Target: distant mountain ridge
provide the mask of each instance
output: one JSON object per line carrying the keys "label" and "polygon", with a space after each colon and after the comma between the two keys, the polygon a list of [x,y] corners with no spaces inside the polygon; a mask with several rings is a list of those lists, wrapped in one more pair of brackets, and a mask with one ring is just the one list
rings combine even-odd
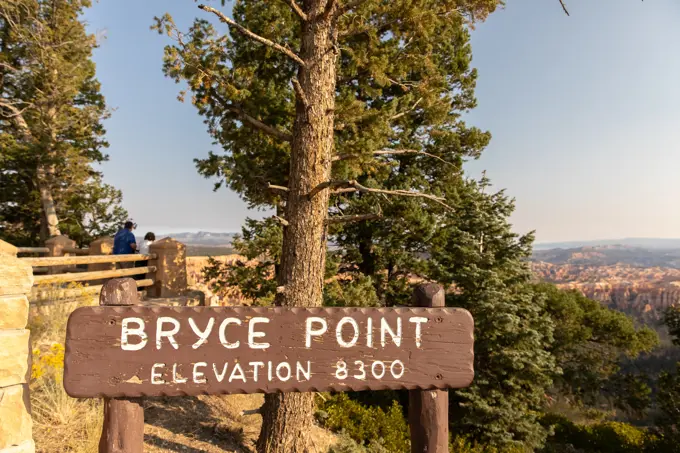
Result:
{"label": "distant mountain ridge", "polygon": [[[572,241],[544,243],[534,243],[534,252],[558,249],[568,250],[589,247],[607,247],[616,246],[624,248],[637,248],[650,250],[661,249],[676,249],[680,250],[680,238],[625,238],[621,239],[612,239],[585,241]],[[171,237],[188,245],[217,246],[231,246],[234,236],[239,233],[231,232],[219,232],[199,231],[197,232],[185,232],[166,234],[157,234],[156,237]]]}
{"label": "distant mountain ridge", "polygon": [[614,245],[652,249],[680,249],[680,238],[624,238],[620,239],[608,239],[584,241],[573,241],[542,243],[534,243],[534,250],[563,249],[571,249],[583,247],[588,247],[609,246]]}
{"label": "distant mountain ridge", "polygon": [[605,245],[601,246],[587,246],[571,248],[556,248],[541,250],[534,250],[531,261],[549,263],[555,265],[588,266],[627,266],[643,268],[658,267],[680,269],[680,248],[661,248],[618,245]]}
{"label": "distant mountain ridge", "polygon": [[[165,234],[156,234],[156,238],[170,237],[187,245],[200,246],[227,247],[230,246],[236,233],[231,232],[227,233],[221,232],[214,232],[200,231],[198,232],[188,232]],[[144,237],[137,237],[138,242]]]}

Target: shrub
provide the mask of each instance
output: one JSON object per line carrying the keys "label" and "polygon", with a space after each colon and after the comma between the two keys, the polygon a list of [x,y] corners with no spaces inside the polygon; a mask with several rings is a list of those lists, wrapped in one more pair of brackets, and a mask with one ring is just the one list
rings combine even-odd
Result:
{"label": "shrub", "polygon": [[495,447],[485,446],[461,436],[458,436],[453,438],[449,445],[449,452],[452,453],[525,453],[531,450],[518,447],[509,447],[504,449],[500,449]]}
{"label": "shrub", "polygon": [[[327,429],[340,433],[340,442],[328,452],[333,453],[410,453],[409,427],[401,406],[398,402],[399,392],[386,392],[362,392],[353,396],[347,393],[336,394],[320,402],[317,417],[321,424]],[[501,449],[481,445],[463,437],[455,437],[450,443],[449,449],[451,453],[526,453],[531,451],[520,447]]]}
{"label": "shrub", "polygon": [[54,343],[47,352],[41,354],[40,349],[35,348],[32,352],[33,359],[32,361],[31,380],[42,380],[45,378],[55,378],[63,375],[64,354],[65,350],[64,346],[58,343]]}
{"label": "shrub", "polygon": [[339,437],[339,442],[334,446],[329,449],[328,453],[392,453],[384,447],[380,442],[375,440],[371,441],[367,447],[360,445],[350,437],[343,432]]}
{"label": "shrub", "polygon": [[[386,411],[376,406],[365,406],[354,400],[344,393],[340,393],[329,398],[320,405],[320,412],[316,415],[323,427],[336,432],[342,432],[344,436],[353,440],[360,447],[369,449],[367,450],[357,450],[375,453],[380,453],[379,447],[393,453],[410,453],[410,447],[408,426],[403,414],[401,406],[395,401]],[[336,453],[348,453],[353,451],[346,441],[343,447],[336,447]]]}
{"label": "shrub", "polygon": [[626,423],[609,421],[587,425],[573,423],[565,417],[557,414],[548,414],[543,417],[543,424],[551,426],[554,430],[554,435],[548,439],[548,444],[544,450],[545,453],[581,452],[586,453],[637,453],[649,449],[656,439],[646,431]]}

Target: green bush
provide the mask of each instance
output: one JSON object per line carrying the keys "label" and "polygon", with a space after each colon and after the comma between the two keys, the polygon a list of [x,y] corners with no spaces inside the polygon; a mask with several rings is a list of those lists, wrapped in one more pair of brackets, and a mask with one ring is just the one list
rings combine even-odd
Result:
{"label": "green bush", "polygon": [[340,436],[338,444],[329,449],[328,453],[392,453],[384,447],[381,443],[375,440],[371,441],[367,447],[360,445],[350,437],[344,433]]}
{"label": "green bush", "polygon": [[350,280],[343,280],[335,279],[325,284],[324,293],[323,305],[331,307],[375,307],[379,306],[379,301],[377,296],[372,278],[362,275],[360,275]]}
{"label": "green bush", "polygon": [[335,453],[345,453],[364,452],[377,453],[381,452],[380,447],[386,451],[393,453],[410,453],[410,447],[408,427],[400,405],[395,401],[388,409],[384,410],[377,406],[365,406],[354,400],[344,393],[339,393],[327,399],[321,405],[317,417],[322,425],[327,429],[337,432],[341,432],[356,443],[358,447],[365,448],[364,450],[352,450],[353,446],[346,443],[336,448]]}
{"label": "green bush", "polygon": [[665,429],[657,432],[655,436],[649,440],[646,448],[645,453],[680,453],[680,436],[677,429]]}
{"label": "green bush", "polygon": [[458,436],[453,438],[449,445],[449,452],[452,453],[527,453],[532,451],[528,449],[519,447],[512,448],[512,447],[501,449],[495,447],[485,446],[461,436]]}
{"label": "green bush", "polygon": [[[340,441],[328,453],[410,453],[409,427],[401,405],[397,402],[401,395],[397,392],[381,392],[339,393],[319,401],[318,420],[323,427],[340,434]],[[531,450],[521,448],[507,449],[499,449],[482,445],[459,436],[453,438],[449,447],[450,453],[526,453]]]}
{"label": "green bush", "polygon": [[543,424],[554,428],[554,434],[549,438],[544,453],[565,453],[569,452],[596,453],[638,453],[650,449],[655,440],[647,431],[625,423],[610,421],[587,425],[575,424],[563,416],[555,414],[548,414],[543,417]]}

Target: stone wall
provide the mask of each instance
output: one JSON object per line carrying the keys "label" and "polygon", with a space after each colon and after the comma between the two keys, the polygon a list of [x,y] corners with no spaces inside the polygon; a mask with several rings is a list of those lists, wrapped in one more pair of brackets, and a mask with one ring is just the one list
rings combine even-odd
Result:
{"label": "stone wall", "polygon": [[32,436],[32,423],[28,384],[31,370],[30,347],[30,332],[26,329],[28,318],[29,305],[27,296],[33,284],[33,275],[31,266],[16,258],[16,248],[0,240],[0,314],[0,386],[0,453],[27,453],[36,451]]}

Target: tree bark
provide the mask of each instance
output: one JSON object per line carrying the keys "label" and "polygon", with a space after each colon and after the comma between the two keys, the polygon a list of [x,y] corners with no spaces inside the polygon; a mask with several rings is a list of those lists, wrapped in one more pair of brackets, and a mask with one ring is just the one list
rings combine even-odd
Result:
{"label": "tree bark", "polygon": [[[38,185],[43,209],[47,223],[47,229],[50,237],[61,235],[58,225],[59,223],[56,211],[56,208],[52,194],[51,185],[55,172],[54,165],[51,164],[47,165],[39,160],[38,167]],[[55,150],[57,139],[55,124],[57,113],[56,106],[50,106],[47,110],[46,115],[49,130],[50,140],[46,150],[45,155],[48,159],[54,159]],[[56,69],[52,71],[55,78],[58,76]]]}
{"label": "tree bark", "polygon": [[[58,225],[58,218],[49,180],[54,172],[53,168],[46,169],[44,164],[38,163],[36,174],[36,182],[40,195],[42,209],[41,224],[41,239],[45,240],[50,237],[61,235]],[[32,132],[23,116],[20,112],[16,112],[13,116],[13,121],[23,136],[24,140],[28,143],[35,144],[36,140]],[[56,135],[53,131],[51,135],[53,147],[56,140]],[[53,108],[50,113],[52,120],[56,114]],[[48,237],[42,237],[46,234]]]}
{"label": "tree bark", "polygon": [[37,170],[37,185],[39,189],[40,196],[43,213],[41,220],[45,222],[45,229],[49,237],[57,236],[61,235],[58,225],[58,219],[55,205],[51,190],[49,186],[49,170],[45,169],[44,165],[39,164]]}
{"label": "tree bark", "polygon": [[[304,0],[304,9],[309,20],[303,22],[300,55],[305,64],[298,71],[297,79],[301,93],[297,93],[289,178],[289,190],[286,207],[286,218],[288,225],[284,227],[283,248],[278,284],[285,288],[277,297],[276,304],[284,306],[321,306],[322,298],[326,252],[326,221],[328,214],[329,189],[325,189],[312,196],[308,195],[313,188],[330,179],[332,153],[334,142],[334,120],[336,69],[336,37],[333,25],[335,2],[330,0],[331,8],[325,11],[327,0]],[[311,452],[309,436],[313,422],[314,397],[312,393],[267,394],[262,410],[263,425],[257,444],[259,453],[300,453]]]}

